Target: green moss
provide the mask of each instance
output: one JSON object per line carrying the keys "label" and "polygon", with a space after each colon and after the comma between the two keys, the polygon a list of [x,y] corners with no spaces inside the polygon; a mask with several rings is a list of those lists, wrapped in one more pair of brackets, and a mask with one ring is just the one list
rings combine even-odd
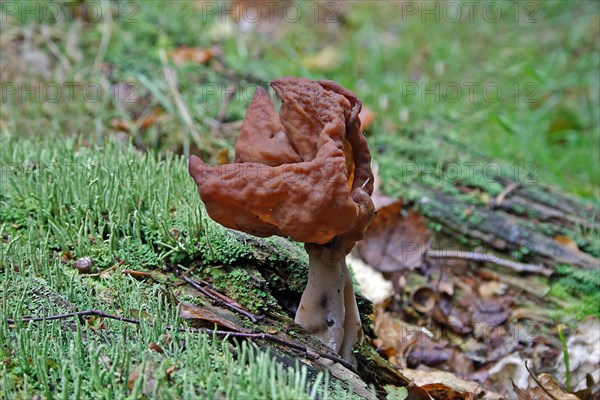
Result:
{"label": "green moss", "polygon": [[204,273],[211,279],[213,286],[237,302],[249,311],[253,313],[262,313],[272,309],[280,309],[277,301],[264,289],[267,284],[257,271],[250,267],[229,266],[221,268],[207,268]]}
{"label": "green moss", "polygon": [[[75,259],[83,257],[90,257],[94,263],[94,267],[102,269],[110,266],[115,264],[115,260],[113,250],[110,245],[109,241],[101,241],[85,246],[80,246],[78,251],[76,251],[74,255]],[[127,254],[125,254],[124,261],[129,259]]]}
{"label": "green moss", "polygon": [[365,298],[361,296],[356,297],[357,303],[360,313],[361,322],[364,327],[371,327],[373,323],[371,317],[374,313],[374,307],[372,302]]}
{"label": "green moss", "polygon": [[308,256],[302,244],[281,238],[277,237],[270,237],[263,240],[270,245],[272,251],[269,252],[267,260],[272,263],[292,263],[296,266],[300,267],[308,264]]}
{"label": "green moss", "polygon": [[244,259],[248,259],[252,254],[251,249],[240,242],[225,228],[217,224],[208,224],[203,236],[199,238],[199,247],[202,253],[203,261],[207,264],[223,264],[230,265]]}
{"label": "green moss", "polygon": [[596,270],[579,270],[567,265],[561,265],[557,267],[557,272],[562,275],[552,285],[549,294],[558,298],[565,302],[565,306],[555,312],[557,318],[568,317],[574,317],[579,320],[589,315],[595,315],[600,316],[600,271]]}
{"label": "green moss", "polygon": [[117,252],[119,259],[127,261],[127,264],[135,266],[138,268],[151,269],[156,269],[163,265],[163,262],[160,260],[159,255],[153,247],[149,244],[133,240],[124,240],[122,246]]}

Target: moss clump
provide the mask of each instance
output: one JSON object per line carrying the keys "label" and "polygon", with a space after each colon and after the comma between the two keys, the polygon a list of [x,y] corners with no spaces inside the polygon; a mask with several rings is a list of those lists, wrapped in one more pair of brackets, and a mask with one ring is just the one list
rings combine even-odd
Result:
{"label": "moss clump", "polygon": [[154,249],[152,245],[132,240],[125,240],[121,248],[117,252],[120,259],[125,260],[131,265],[142,268],[155,269],[162,266],[163,262],[160,260],[159,255]]}
{"label": "moss clump", "polygon": [[579,270],[567,265],[561,265],[557,267],[557,272],[562,275],[552,286],[549,294],[558,298],[566,302],[566,306],[557,311],[556,319],[559,319],[566,316],[575,316],[578,320],[590,315],[600,316],[600,271],[596,270]]}
{"label": "moss clump", "polygon": [[269,246],[269,250],[267,258],[267,261],[274,264],[280,263],[293,264],[300,267],[308,265],[308,256],[302,244],[279,237],[274,236],[264,239],[264,241]]}
{"label": "moss clump", "polygon": [[236,239],[233,234],[225,228],[214,223],[209,223],[206,227],[204,234],[199,240],[199,246],[205,263],[210,265],[221,264],[231,265],[244,259],[249,259],[252,255],[252,249]]}
{"label": "moss clump", "polygon": [[272,309],[280,309],[277,301],[264,288],[267,284],[258,271],[250,267],[233,266],[235,267],[213,268],[208,268],[205,271],[212,281],[215,288],[223,292],[252,313],[262,313]]}

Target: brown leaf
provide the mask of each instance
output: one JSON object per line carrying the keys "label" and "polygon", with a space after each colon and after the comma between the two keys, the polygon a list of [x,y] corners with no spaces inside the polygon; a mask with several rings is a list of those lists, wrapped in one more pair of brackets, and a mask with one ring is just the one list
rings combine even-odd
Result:
{"label": "brown leaf", "polygon": [[578,245],[570,238],[567,236],[562,235],[558,235],[553,238],[554,240],[555,241],[572,250],[578,251],[579,249]]}
{"label": "brown leaf", "polygon": [[74,258],[74,257],[69,251],[65,250],[64,252],[63,250],[61,257],[61,261],[63,264],[67,264],[68,262]]}
{"label": "brown leaf", "polygon": [[554,378],[550,374],[543,373],[538,376],[537,381],[541,386],[547,393],[551,393],[554,398],[558,400],[579,400],[578,397],[573,394],[569,394],[562,390],[559,386]]}
{"label": "brown leaf", "polygon": [[434,370],[436,369],[420,370],[416,370],[406,369],[401,371],[405,376],[424,389],[435,399],[444,400],[455,399],[472,399],[477,398],[491,400],[500,400],[506,398],[494,392],[486,391],[484,394],[481,389],[481,385],[477,382],[473,381],[464,380],[449,372]]}
{"label": "brown leaf", "polygon": [[[157,379],[154,375],[153,371],[159,368],[158,364],[149,360],[148,360],[145,365],[143,376],[142,390],[141,391],[145,396],[149,396],[153,393],[157,383]],[[137,382],[141,377],[142,373],[142,365],[137,365],[135,369],[129,374],[127,382],[128,388],[132,392]]]}
{"label": "brown leaf", "polygon": [[511,310],[509,306],[509,302],[505,299],[500,300],[481,298],[480,301],[476,301],[472,310],[472,318],[474,324],[483,325],[489,328],[503,324],[508,318],[510,316]]}
{"label": "brown leaf", "polygon": [[111,129],[118,131],[125,132],[129,133],[131,129],[130,125],[126,120],[122,119],[113,119],[110,121],[110,125]]}
{"label": "brown leaf", "polygon": [[196,48],[186,46],[182,46],[175,49],[171,52],[171,57],[176,65],[182,65],[188,63],[206,64],[213,58],[214,54],[214,49],[210,49]]}
{"label": "brown leaf", "polygon": [[237,331],[242,331],[242,328],[233,322],[218,314],[206,308],[201,307],[191,303],[181,302],[180,314],[180,318],[198,323],[198,322],[211,325],[211,326],[215,324]]}
{"label": "brown leaf", "polygon": [[447,362],[452,357],[453,349],[449,348],[447,343],[442,341],[436,342],[424,334],[419,334],[419,337],[415,344],[409,352],[407,356],[407,363],[408,367],[413,368],[419,365],[433,366],[438,364]]}
{"label": "brown leaf", "polygon": [[513,389],[517,396],[518,400],[556,400],[559,398],[553,398],[548,395],[542,388],[538,387],[527,389],[522,389],[517,386],[513,383]]}
{"label": "brown leaf", "polygon": [[481,296],[485,298],[491,298],[496,296],[500,296],[504,294],[508,286],[500,281],[490,281],[482,283],[479,287],[478,291]]}
{"label": "brown leaf", "polygon": [[450,387],[440,383],[435,383],[422,386],[434,399],[463,400],[471,400],[475,398],[473,393],[464,392],[456,390]]}
{"label": "brown leaf", "polygon": [[430,233],[419,213],[414,210],[405,215],[402,206],[402,201],[398,200],[390,204],[379,208],[377,216],[367,230],[365,239],[358,243],[358,251],[362,258],[373,267],[383,272],[394,272],[404,270],[414,270],[422,265],[424,255],[428,247]]}
{"label": "brown leaf", "polygon": [[416,341],[417,336],[422,328],[410,325],[399,319],[393,317],[391,313],[385,312],[383,306],[376,306],[375,329],[378,338],[372,342],[378,352],[382,354],[392,363],[405,368],[405,359],[404,354]]}
{"label": "brown leaf", "polygon": [[164,354],[164,349],[158,344],[154,342],[152,342],[148,344],[148,349],[156,352],[162,354]]}
{"label": "brown leaf", "polygon": [[472,332],[472,325],[471,312],[465,309],[465,307],[460,304],[456,306],[451,303],[452,297],[442,294],[438,297],[438,301],[431,315],[434,320],[439,324],[448,328],[454,333],[465,334]]}
{"label": "brown leaf", "polygon": [[112,129],[123,132],[130,133],[135,127],[136,124],[142,132],[155,124],[159,119],[161,115],[162,111],[160,108],[155,108],[144,116],[140,116],[135,122],[130,122],[126,120],[122,119],[112,119],[110,123]]}

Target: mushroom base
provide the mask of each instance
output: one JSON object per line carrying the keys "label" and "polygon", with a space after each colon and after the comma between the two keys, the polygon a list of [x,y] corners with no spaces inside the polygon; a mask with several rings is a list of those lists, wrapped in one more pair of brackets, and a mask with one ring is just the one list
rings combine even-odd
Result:
{"label": "mushroom base", "polygon": [[356,343],[362,340],[362,328],[357,305],[350,275],[344,257],[331,260],[322,256],[330,252],[314,249],[322,246],[306,247],[309,254],[309,273],[307,286],[303,294],[294,320],[310,333],[315,334],[323,342],[334,350],[344,359],[355,364],[351,349]]}

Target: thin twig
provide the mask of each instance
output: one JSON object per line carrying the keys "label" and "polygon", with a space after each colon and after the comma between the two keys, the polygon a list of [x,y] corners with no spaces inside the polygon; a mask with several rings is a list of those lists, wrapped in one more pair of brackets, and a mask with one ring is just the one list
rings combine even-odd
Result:
{"label": "thin twig", "polygon": [[123,260],[120,261],[108,268],[102,271],[97,273],[82,274],[79,276],[83,278],[92,277],[96,277],[105,275],[112,271],[121,266],[127,261]]}
{"label": "thin twig", "polygon": [[[58,320],[70,318],[77,316],[79,318],[85,316],[97,316],[129,323],[140,324],[140,320],[123,317],[116,315],[109,314],[99,310],[86,310],[82,311],[62,314],[40,317],[23,317],[19,322],[36,322]],[[11,319],[7,319],[8,324],[13,324],[16,322]]]}
{"label": "thin twig", "polygon": [[501,207],[506,197],[520,186],[519,183],[513,182],[505,187],[496,197],[489,202],[489,209],[493,209]]}
{"label": "thin twig", "polygon": [[462,251],[441,250],[437,251],[433,250],[427,250],[426,256],[434,258],[447,258],[464,259],[482,262],[487,262],[503,266],[514,270],[518,272],[527,272],[538,273],[548,277],[552,275],[554,271],[540,264],[528,264],[520,263],[498,257],[492,254],[487,254],[474,252]]}
{"label": "thin twig", "polygon": [[122,274],[131,276],[135,278],[153,278],[153,277],[152,273],[140,271],[138,271],[126,269],[126,270],[121,271]]}
{"label": "thin twig", "polygon": [[[276,343],[297,350],[304,352],[309,356],[319,355],[318,356],[338,363],[353,372],[357,372],[350,363],[336,355],[325,352],[292,342],[286,340],[270,334],[262,333],[247,333],[227,331],[213,330],[206,328],[180,328],[176,329],[171,326],[165,326],[165,330],[183,332],[213,334],[222,337],[231,337],[251,339],[261,339]],[[93,316],[116,320],[137,325],[141,324],[140,320],[111,314],[98,310],[87,310],[83,311],[40,317],[23,317],[19,322],[39,322],[59,320],[76,317]],[[7,319],[7,323],[11,325],[15,324],[15,319]],[[148,326],[154,326],[152,322],[147,322]]]}
{"label": "thin twig", "polygon": [[227,302],[211,293],[206,289],[187,276],[181,276],[185,281],[205,295],[214,301],[227,307],[249,318],[253,322],[257,322],[258,318],[254,315],[245,310],[242,309],[228,302]]}
{"label": "thin twig", "polygon": [[554,400],[558,400],[545,388],[533,374],[529,368],[527,361],[525,361],[525,367],[530,376],[543,391],[550,396],[550,398]]}

